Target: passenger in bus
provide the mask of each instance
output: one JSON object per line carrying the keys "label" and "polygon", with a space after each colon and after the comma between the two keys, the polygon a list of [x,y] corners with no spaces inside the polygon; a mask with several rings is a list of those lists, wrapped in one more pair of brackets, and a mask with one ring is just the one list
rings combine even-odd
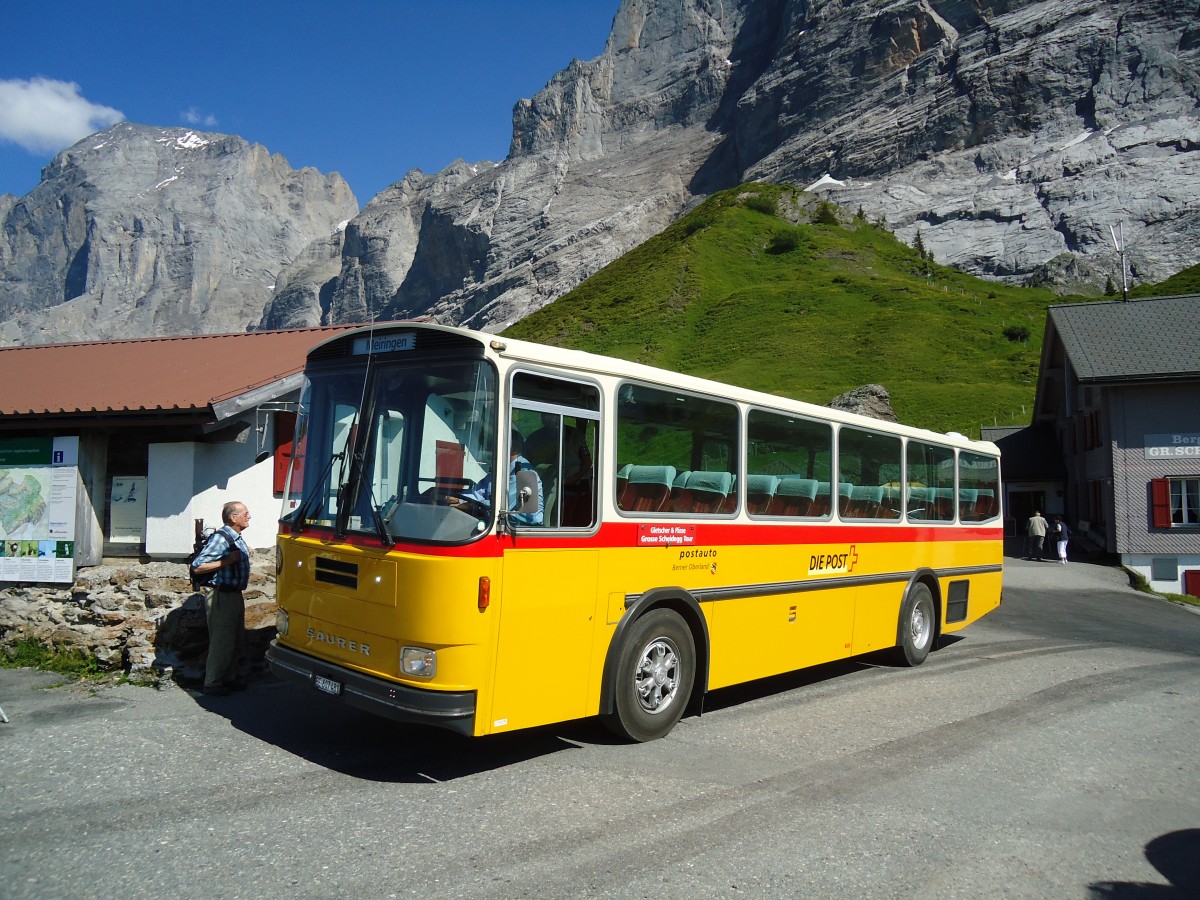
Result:
{"label": "passenger in bus", "polygon": [[[520,432],[513,428],[510,438],[510,460],[508,484],[508,497],[507,510],[513,510],[519,507],[517,472],[522,471],[531,473],[537,485],[537,500],[536,511],[509,514],[510,521],[524,525],[539,525],[543,524],[544,506],[543,486],[535,468],[523,455],[524,442]],[[473,489],[448,499],[451,506],[469,511],[470,504],[477,504],[490,509],[494,482],[493,473],[489,472]]]}
{"label": "passenger in bus", "polygon": [[[584,526],[591,524],[593,512],[593,462],[587,442],[586,426],[583,421],[550,413],[542,413],[540,428],[525,438],[523,454],[535,467],[542,481],[545,498],[543,523],[551,525]],[[561,449],[561,473],[559,470]]]}

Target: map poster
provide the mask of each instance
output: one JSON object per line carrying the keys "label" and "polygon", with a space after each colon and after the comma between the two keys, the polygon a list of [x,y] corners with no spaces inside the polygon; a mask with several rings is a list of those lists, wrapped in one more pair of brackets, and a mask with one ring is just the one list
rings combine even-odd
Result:
{"label": "map poster", "polygon": [[75,522],[78,476],[78,437],[57,437],[49,438],[0,440],[0,581],[41,582],[70,582],[74,580]]}

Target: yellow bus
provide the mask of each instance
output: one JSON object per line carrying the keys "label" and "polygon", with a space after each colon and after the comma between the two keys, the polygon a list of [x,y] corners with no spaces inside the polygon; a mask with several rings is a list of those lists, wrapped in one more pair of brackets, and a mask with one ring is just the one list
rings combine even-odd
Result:
{"label": "yellow bus", "polygon": [[710,690],[875,651],[889,651],[901,665],[920,665],[941,635],[959,630],[1001,604],[1002,531],[999,453],[994,445],[894,424],[623,361],[434,324],[386,323],[346,332],[319,345],[308,356],[278,543],[278,635],[267,656],[275,674],[374,713],[478,736],[594,716],[622,737],[639,742],[663,737],[685,713],[699,714]]}

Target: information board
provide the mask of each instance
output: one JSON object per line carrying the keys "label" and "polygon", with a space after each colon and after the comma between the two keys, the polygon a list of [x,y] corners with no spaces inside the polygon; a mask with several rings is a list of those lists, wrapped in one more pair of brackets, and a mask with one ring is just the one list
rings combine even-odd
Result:
{"label": "information board", "polygon": [[69,582],[74,581],[75,521],[78,486],[78,437],[0,439],[0,581]]}

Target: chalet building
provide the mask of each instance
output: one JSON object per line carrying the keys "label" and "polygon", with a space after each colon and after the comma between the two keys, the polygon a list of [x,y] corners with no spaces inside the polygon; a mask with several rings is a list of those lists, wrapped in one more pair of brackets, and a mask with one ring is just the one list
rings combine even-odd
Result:
{"label": "chalet building", "polygon": [[1031,432],[1042,434],[1046,452],[1058,454],[1065,470],[1062,499],[1046,496],[1042,512],[1061,513],[1075,531],[1147,578],[1153,590],[1200,595],[1200,295],[1135,300],[1055,305],[1048,312]]}
{"label": "chalet building", "polygon": [[251,547],[272,547],[281,506],[305,356],[314,345],[353,326],[21,347],[0,348],[0,577],[0,581],[64,581],[73,578],[74,566],[99,564],[104,556],[184,557],[192,548],[196,518],[219,526],[222,503],[234,499],[246,501],[254,520],[245,534]]}

